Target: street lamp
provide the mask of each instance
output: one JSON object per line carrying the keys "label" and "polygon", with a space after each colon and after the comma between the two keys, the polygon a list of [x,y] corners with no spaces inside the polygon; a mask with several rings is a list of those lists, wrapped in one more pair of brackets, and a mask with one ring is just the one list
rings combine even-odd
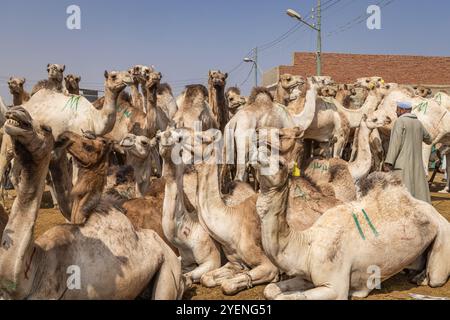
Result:
{"label": "street lamp", "polygon": [[321,74],[321,60],[322,46],[321,25],[321,0],[318,0],[317,13],[317,26],[315,26],[307,22],[303,19],[299,13],[292,9],[288,9],[286,13],[290,17],[295,19],[306,25],[312,29],[318,32],[317,47],[317,56],[316,60],[317,66],[317,75],[320,76]]}

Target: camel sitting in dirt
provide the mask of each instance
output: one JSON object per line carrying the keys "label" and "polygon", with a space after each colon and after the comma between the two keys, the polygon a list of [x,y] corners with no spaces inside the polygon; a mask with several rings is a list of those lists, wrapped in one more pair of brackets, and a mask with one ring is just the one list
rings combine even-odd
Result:
{"label": "camel sitting in dirt", "polygon": [[221,264],[220,247],[210,236],[205,228],[201,224],[195,208],[191,205],[184,192],[184,185],[183,178],[185,169],[181,159],[176,156],[181,157],[180,149],[176,150],[175,147],[181,147],[180,143],[184,136],[174,131],[169,130],[158,134],[157,136],[160,148],[160,153],[163,159],[163,176],[166,182],[164,203],[163,210],[163,227],[164,233],[169,241],[178,248],[181,256],[182,268],[183,272],[188,280],[193,282],[198,283],[204,274],[220,268]]}
{"label": "camel sitting in dirt", "polygon": [[231,87],[227,89],[226,94],[227,103],[230,115],[230,119],[231,118],[239,111],[243,108],[247,102],[247,101],[245,97],[241,95],[241,92],[239,88],[235,87]]}
{"label": "camel sitting in dirt", "polygon": [[[33,232],[45,185],[45,180],[54,145],[54,138],[50,128],[33,121],[29,113],[24,108],[14,107],[7,115],[8,120],[4,130],[11,136],[14,146],[15,160],[19,162],[22,168],[19,187],[9,220],[3,235],[0,251],[0,280],[2,297],[8,299],[57,299],[61,300],[90,299],[102,300],[135,299],[146,289],[150,289],[152,299],[174,299],[181,298],[183,287],[180,264],[177,258],[156,233],[150,230],[136,230],[122,212],[114,204],[106,199],[102,200],[92,211],[91,215],[83,226],[65,225],[54,227],[33,242]],[[79,290],[71,290],[71,276],[78,271],[81,281]]]}
{"label": "camel sitting in dirt", "polygon": [[421,283],[434,287],[444,285],[447,281],[450,271],[450,224],[430,204],[414,199],[396,176],[380,173],[373,174],[361,183],[362,197],[359,201],[336,206],[328,210],[307,230],[300,230],[289,224],[287,217],[287,208],[290,198],[289,170],[281,157],[271,157],[266,161],[261,161],[258,170],[275,163],[280,169],[276,175],[260,177],[261,191],[257,204],[257,210],[261,221],[263,249],[279,268],[288,275],[291,279],[267,286],[264,293],[267,299],[288,300],[345,300],[350,296],[367,297],[374,287],[373,280],[373,272],[379,271],[380,281],[386,280],[405,269],[414,265],[416,270],[423,270],[427,259],[425,277]]}
{"label": "camel sitting in dirt", "polygon": [[61,93],[68,95],[68,92],[65,86],[64,77],[65,65],[53,64],[47,64],[48,80],[42,80],[37,83],[32,89],[31,96],[35,95],[39,90],[45,89]]}
{"label": "camel sitting in dirt", "polygon": [[66,88],[69,94],[76,95],[80,95],[80,87],[79,85],[82,77],[78,76],[72,74],[68,74],[64,79]]}
{"label": "camel sitting in dirt", "polygon": [[219,269],[204,274],[201,279],[201,284],[208,288],[221,286],[223,293],[227,295],[232,295],[256,285],[278,281],[278,270],[266,256],[262,247],[259,224],[255,206],[256,196],[251,197],[236,205],[227,205],[222,198],[219,185],[217,160],[219,151],[214,149],[214,143],[217,143],[221,136],[220,131],[215,134],[207,132],[195,135],[204,143],[193,144],[184,143],[184,149],[197,159],[204,159],[201,163],[194,164],[198,175],[198,194],[197,198],[198,208],[198,214],[201,225],[205,227],[208,232],[221,246],[228,261],[226,265]]}
{"label": "camel sitting in dirt", "polygon": [[386,121],[376,122],[368,120],[367,116],[363,116],[360,126],[356,132],[356,138],[354,142],[357,148],[357,156],[355,160],[349,163],[339,159],[327,159],[313,158],[304,164],[303,176],[318,186],[329,186],[334,190],[336,198],[344,202],[348,202],[356,200],[358,182],[367,177],[372,167],[372,155],[369,141],[371,133],[374,129],[379,128],[390,123],[390,119],[387,118]]}
{"label": "camel sitting in dirt", "polygon": [[8,85],[10,92],[13,96],[13,106],[19,106],[26,102],[30,100],[30,95],[24,88],[24,84],[26,83],[26,79],[24,78],[11,77],[8,82]]}
{"label": "camel sitting in dirt", "polygon": [[209,94],[207,89],[202,85],[191,85],[186,87],[186,89],[177,101],[179,108],[173,119],[177,128],[196,128],[200,131],[205,131],[214,128],[218,128],[218,124],[215,120],[214,116],[208,103],[208,98]]}

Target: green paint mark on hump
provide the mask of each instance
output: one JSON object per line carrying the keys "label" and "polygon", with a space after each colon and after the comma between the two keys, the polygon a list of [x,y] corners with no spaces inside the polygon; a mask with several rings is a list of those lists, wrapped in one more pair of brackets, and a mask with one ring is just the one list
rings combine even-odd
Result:
{"label": "green paint mark on hump", "polygon": [[64,110],[67,108],[69,108],[75,111],[78,111],[79,102],[81,98],[81,96],[72,95],[66,103],[62,110]]}
{"label": "green paint mark on hump", "polygon": [[367,240],[366,239],[362,229],[357,216],[353,211],[352,215],[360,235],[363,240]]}
{"label": "green paint mark on hump", "polygon": [[423,102],[422,102],[418,105],[414,107],[414,110],[417,110],[419,112],[423,112],[425,114],[427,113],[428,107],[428,103],[429,102],[425,101]]}
{"label": "green paint mark on hump", "polygon": [[379,235],[378,231],[376,229],[372,223],[368,215],[364,209],[362,209],[363,214],[370,227],[372,230],[372,231],[377,238]]}

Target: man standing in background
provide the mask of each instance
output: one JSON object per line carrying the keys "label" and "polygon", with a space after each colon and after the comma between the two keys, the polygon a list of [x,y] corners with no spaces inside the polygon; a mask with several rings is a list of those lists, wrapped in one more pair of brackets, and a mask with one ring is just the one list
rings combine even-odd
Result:
{"label": "man standing in background", "polygon": [[386,159],[384,170],[397,172],[401,177],[403,182],[414,198],[431,203],[431,198],[428,184],[423,167],[422,142],[428,144],[432,143],[431,137],[416,116],[411,113],[412,109],[412,105],[407,102],[399,102],[397,105],[397,111],[398,119],[395,123],[391,135],[389,149]]}

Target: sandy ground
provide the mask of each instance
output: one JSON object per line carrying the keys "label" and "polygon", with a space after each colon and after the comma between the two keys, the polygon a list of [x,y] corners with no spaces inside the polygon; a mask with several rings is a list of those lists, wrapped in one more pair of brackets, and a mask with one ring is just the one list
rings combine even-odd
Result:
{"label": "sandy ground", "polygon": [[[408,276],[404,274],[400,274],[395,277],[387,281],[382,283],[382,289],[373,292],[366,300],[406,300],[411,299],[410,293],[440,297],[446,297],[450,298],[450,280],[444,287],[434,289],[427,287],[418,287],[408,281]],[[208,289],[200,286],[196,286],[185,293],[185,299],[190,300],[263,300],[263,294],[264,286],[259,286],[231,297],[223,295],[220,289]],[[50,193],[46,192],[43,199],[42,208],[40,211],[37,223],[35,227],[35,236],[37,237],[56,225],[66,222],[58,210],[52,208]],[[439,176],[432,188],[433,204],[438,211],[450,221],[450,194],[439,194],[434,192],[443,189],[444,185],[441,180],[442,176]],[[5,199],[6,210],[9,210],[12,203],[11,199]]]}

